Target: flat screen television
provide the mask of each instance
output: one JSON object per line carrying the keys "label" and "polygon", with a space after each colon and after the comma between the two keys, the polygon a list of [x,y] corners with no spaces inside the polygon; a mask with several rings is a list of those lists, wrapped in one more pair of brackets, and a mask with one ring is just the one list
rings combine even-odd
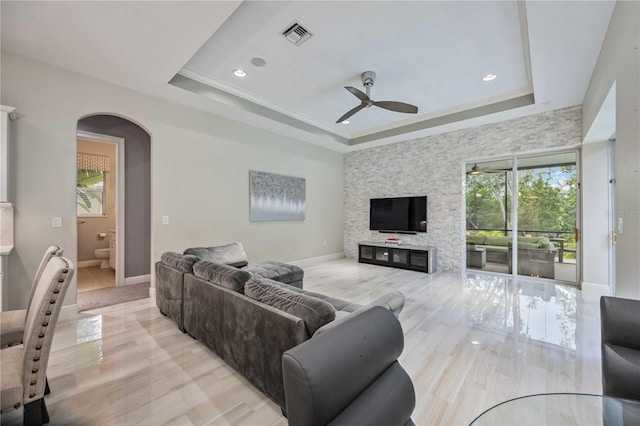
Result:
{"label": "flat screen television", "polygon": [[427,232],[427,196],[415,196],[413,197],[379,198],[375,199],[370,199],[370,230],[397,232]]}

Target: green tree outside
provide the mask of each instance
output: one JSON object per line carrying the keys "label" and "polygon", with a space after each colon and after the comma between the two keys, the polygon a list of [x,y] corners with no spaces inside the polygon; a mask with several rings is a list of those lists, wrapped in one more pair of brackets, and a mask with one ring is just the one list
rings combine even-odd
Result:
{"label": "green tree outside", "polygon": [[[518,170],[519,176],[518,210],[519,218],[518,229],[534,236],[553,236],[565,239],[565,249],[575,249],[576,245],[574,232],[576,221],[577,178],[575,165],[568,165]],[[512,172],[489,172],[466,176],[466,215],[467,231],[472,234],[497,235],[508,235],[512,229],[510,201],[513,193],[512,182]],[[575,258],[575,252],[564,253],[566,258]]]}

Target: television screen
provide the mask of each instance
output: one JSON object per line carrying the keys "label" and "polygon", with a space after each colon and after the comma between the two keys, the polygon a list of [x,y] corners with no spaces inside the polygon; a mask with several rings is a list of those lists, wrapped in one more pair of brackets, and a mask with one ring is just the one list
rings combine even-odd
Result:
{"label": "television screen", "polygon": [[387,231],[426,232],[427,224],[427,196],[412,197],[384,198],[370,200],[370,230]]}

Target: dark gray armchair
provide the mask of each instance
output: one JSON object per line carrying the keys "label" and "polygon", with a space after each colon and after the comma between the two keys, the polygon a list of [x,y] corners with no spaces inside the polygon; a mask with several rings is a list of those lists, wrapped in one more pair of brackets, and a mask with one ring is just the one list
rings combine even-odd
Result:
{"label": "dark gray armchair", "polygon": [[620,398],[640,400],[640,301],[627,299],[603,296],[600,301],[601,323],[602,378],[604,395]]}
{"label": "dark gray armchair", "polygon": [[400,323],[390,311],[381,307],[373,307],[353,315],[336,326],[285,352],[282,359],[287,413],[289,425],[299,426],[322,425],[365,425],[374,426],[413,425],[411,415],[415,405],[415,393],[410,377],[397,361],[403,349],[404,339]]}

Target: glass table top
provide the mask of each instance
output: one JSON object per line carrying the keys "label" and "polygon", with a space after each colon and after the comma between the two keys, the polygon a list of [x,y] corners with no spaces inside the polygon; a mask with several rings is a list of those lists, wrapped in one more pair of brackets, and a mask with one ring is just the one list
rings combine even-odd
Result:
{"label": "glass table top", "polygon": [[474,426],[485,425],[605,425],[609,426],[618,425],[640,425],[640,401],[626,400],[599,395],[562,393],[532,395],[518,398],[501,403],[487,410],[470,423]]}

